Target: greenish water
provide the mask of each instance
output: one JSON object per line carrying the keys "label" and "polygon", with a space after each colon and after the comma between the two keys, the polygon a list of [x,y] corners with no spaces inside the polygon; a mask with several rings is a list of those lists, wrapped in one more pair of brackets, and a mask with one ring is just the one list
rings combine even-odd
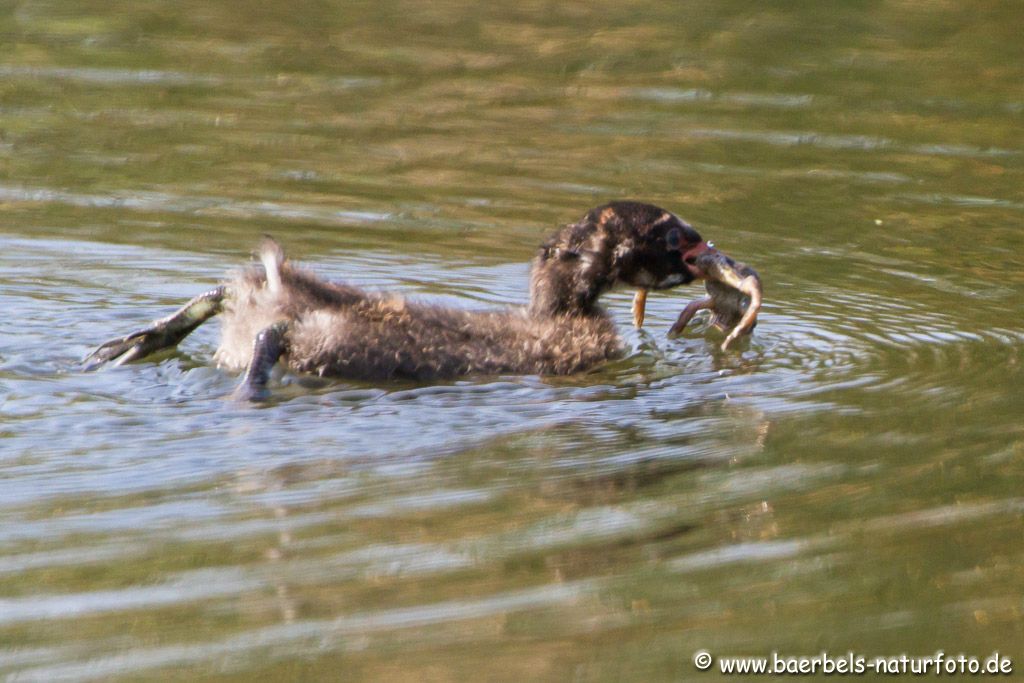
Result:
{"label": "greenish water", "polygon": [[[998,649],[1024,668],[1024,320],[1024,45],[1020,2],[518,2],[28,2],[0,4],[0,556],[0,675],[13,680],[672,680],[711,679],[691,663],[698,648],[716,655],[962,653],[983,658]],[[646,199],[684,216],[726,252],[759,268],[767,302],[751,344],[725,355],[700,327],[678,341],[664,335],[696,287],[651,296],[644,332],[629,328],[629,292],[606,297],[632,352],[624,359],[578,378],[494,377],[437,386],[325,384],[287,375],[265,407],[225,401],[238,379],[212,366],[217,325],[205,326],[165,359],[85,376],[76,365],[94,344],[162,315],[245,261],[263,233],[273,234],[298,258],[327,276],[470,307],[524,302],[528,259],[547,232],[612,198]]]}

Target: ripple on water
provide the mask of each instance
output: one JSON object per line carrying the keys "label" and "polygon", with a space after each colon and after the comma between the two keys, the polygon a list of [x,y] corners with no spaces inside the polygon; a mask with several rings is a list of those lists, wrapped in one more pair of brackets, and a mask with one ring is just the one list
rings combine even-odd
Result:
{"label": "ripple on water", "polygon": [[[124,654],[27,669],[18,672],[18,680],[92,680],[132,674],[160,667],[190,665],[252,652],[270,650],[271,657],[294,657],[297,652],[311,655],[328,650],[345,650],[347,641],[359,648],[356,636],[381,632],[430,627],[548,608],[591,599],[602,584],[592,579],[495,594],[484,598],[440,602],[412,607],[353,614],[329,620],[300,620],[240,633],[225,639],[207,643],[136,649]],[[435,637],[430,640],[436,646],[440,641]],[[453,641],[459,637],[453,633]]]}
{"label": "ripple on water", "polygon": [[18,79],[31,80],[46,79],[122,87],[157,86],[192,86],[213,87],[240,86],[255,87],[273,85],[275,92],[287,91],[294,86],[328,92],[344,92],[354,89],[380,85],[384,80],[375,77],[349,76],[345,77],[308,75],[244,77],[153,69],[41,66],[32,66],[13,64],[0,64],[0,75],[12,80]]}
{"label": "ripple on water", "polygon": [[143,212],[185,213],[190,215],[254,220],[268,218],[291,222],[295,221],[330,226],[350,226],[392,219],[392,214],[369,211],[358,211],[299,204],[291,202],[248,201],[223,197],[191,195],[185,196],[159,192],[129,191],[106,194],[85,194],[47,188],[10,186],[0,186],[0,200],[46,204],[61,204],[78,207],[116,209]]}
{"label": "ripple on water", "polygon": [[[208,366],[216,335],[215,328],[204,328],[182,346],[185,353],[195,352],[195,367],[182,366],[181,357],[85,376],[72,372],[73,358],[61,361],[61,374],[33,382],[26,377],[53,365],[53,355],[70,345],[86,351],[82,340],[99,339],[134,323],[139,314],[133,307],[104,308],[105,319],[91,320],[60,307],[31,304],[38,329],[58,329],[59,338],[35,357],[24,357],[16,347],[32,346],[6,342],[0,349],[11,388],[4,409],[35,436],[67,429],[76,420],[86,419],[74,431],[79,452],[118,452],[118,439],[105,437],[132,428],[140,440],[159,451],[166,431],[151,419],[163,403],[201,403],[179,411],[174,440],[182,447],[206,440],[245,443],[250,457],[258,455],[250,437],[259,433],[269,436],[327,414],[346,423],[344,452],[409,454],[411,450],[432,451],[464,448],[478,434],[493,434],[570,420],[640,422],[648,415],[713,400],[745,398],[778,409],[780,396],[807,397],[843,382],[865,384],[894,366],[919,375],[945,367],[981,364],[973,349],[980,338],[1000,343],[1021,337],[1015,331],[962,332],[954,322],[923,308],[860,292],[855,295],[818,284],[800,283],[802,301],[787,303],[785,289],[768,303],[753,339],[736,354],[718,354],[699,323],[688,337],[674,342],[624,329],[627,342],[638,351],[625,360],[575,383],[522,378],[462,382],[430,387],[358,388],[330,382],[311,389],[294,380],[280,390],[286,402],[278,406],[278,426],[237,419],[247,413],[216,400],[228,393],[235,379]],[[445,281],[444,300],[465,306],[464,290],[486,304],[510,304],[522,300],[527,268],[519,264],[490,267],[474,265],[447,267],[442,276],[430,260],[401,256],[401,268],[393,268],[387,253],[345,255],[318,269],[336,278],[358,273],[357,283],[375,288],[430,289]],[[218,272],[211,259],[180,254],[146,254],[147,250],[130,249],[115,261],[142,265],[126,285],[120,272],[104,273],[102,249],[85,243],[70,256],[62,243],[12,239],[8,248],[27,256],[5,275],[25,282],[44,269],[55,250],[84,283],[95,275],[117,285],[118,296],[135,298],[128,290],[161,279],[159,301],[148,302],[143,319],[162,313],[164,292],[181,290],[182,285]],[[667,328],[678,304],[667,299],[652,305],[649,329]],[[291,430],[292,440],[310,447],[317,442],[341,445],[331,432]],[[98,421],[80,401],[84,394],[121,405]],[[43,415],[54,399],[54,382],[73,413],[72,422]],[[396,424],[417,424],[420,447],[411,449],[394,438]],[[618,296],[609,300],[619,319],[629,297]],[[23,308],[29,304],[10,300],[8,310]],[[96,301],[106,298],[102,289],[94,286]]]}
{"label": "ripple on water", "polygon": [[[443,600],[322,620],[298,620],[283,593],[368,581],[407,581],[462,577],[539,557],[582,558],[664,537],[675,543],[707,525],[706,510],[827,490],[851,478],[851,466],[825,462],[780,465],[759,462],[776,423],[786,414],[869,414],[879,408],[838,398],[839,392],[886,392],[902,402],[927,401],[958,372],[997,373],[1000,365],[1019,361],[1021,331],[1004,328],[962,330],[959,322],[922,304],[810,281],[791,281],[774,287],[754,337],[729,354],[716,350],[720,339],[699,320],[683,338],[668,342],[662,335],[679,311],[679,297],[652,300],[647,331],[628,328],[629,295],[607,298],[629,348],[626,358],[577,378],[481,378],[430,386],[370,386],[286,377],[272,401],[260,408],[224,401],[237,379],[210,366],[217,331],[204,328],[168,358],[86,376],[73,363],[89,343],[152,318],[180,299],[181,289],[216,279],[224,265],[206,256],[96,245],[18,239],[4,242],[11,262],[0,271],[2,280],[43,284],[0,289],[5,310],[34,319],[23,333],[0,340],[5,424],[0,575],[71,571],[113,563],[143,566],[160,546],[202,554],[212,544],[228,544],[250,554],[223,569],[156,573],[157,579],[118,589],[52,591],[0,600],[0,624],[61,622],[200,604],[216,607],[243,597],[254,606],[278,599],[288,624],[230,634],[212,642],[134,648],[117,657],[65,651],[52,666],[24,652],[22,678],[101,677],[259,652],[266,655],[361,634],[437,626],[583,599],[600,584],[587,580],[461,600]],[[431,259],[376,252],[332,254],[313,266],[327,275],[382,289],[396,288],[458,305],[505,305],[522,302],[527,270],[522,264],[436,263]],[[668,573],[718,571],[749,564],[795,563],[841,552],[849,537],[867,531],[970,522],[1008,509],[978,507],[973,514],[941,508],[908,517],[882,517],[831,533],[675,549],[663,562]],[[461,535],[367,541],[366,530],[422,519],[479,524]],[[666,480],[680,472],[686,483],[633,503],[614,498],[616,491]],[[57,258],[70,275],[53,291],[72,289],[67,298],[43,296],[51,263]],[[472,471],[494,465],[491,477],[438,475],[445,456],[458,463]],[[496,523],[490,511],[514,507],[527,513],[513,524]],[[876,438],[915,447],[915,434],[896,428]],[[43,330],[51,330],[50,343],[27,353],[20,348]],[[884,266],[898,274],[904,264],[894,258]]]}

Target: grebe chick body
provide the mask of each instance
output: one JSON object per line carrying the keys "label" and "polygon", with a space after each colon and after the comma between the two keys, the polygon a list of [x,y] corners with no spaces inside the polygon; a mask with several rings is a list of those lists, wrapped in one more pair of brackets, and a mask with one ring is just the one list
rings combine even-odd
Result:
{"label": "grebe chick body", "polygon": [[251,266],[214,290],[197,296],[173,314],[132,334],[104,343],[85,360],[87,370],[109,363],[120,365],[176,345],[210,316],[222,315],[222,339],[214,358],[221,367],[246,373],[237,395],[252,399],[263,396],[272,367],[280,361],[293,371],[333,377],[375,381],[392,379],[437,380],[467,375],[521,374],[566,375],[588,369],[621,353],[621,342],[611,318],[597,303],[602,294],[620,284],[647,289],[666,289],[704,277],[697,259],[712,250],[692,226],[656,206],[634,202],[615,202],[590,210],[580,221],[563,227],[540,247],[531,265],[529,306],[501,310],[471,311],[408,301],[397,295],[370,293],[353,286],[331,282],[289,262],[278,244],[268,239],[260,249],[260,264]]}

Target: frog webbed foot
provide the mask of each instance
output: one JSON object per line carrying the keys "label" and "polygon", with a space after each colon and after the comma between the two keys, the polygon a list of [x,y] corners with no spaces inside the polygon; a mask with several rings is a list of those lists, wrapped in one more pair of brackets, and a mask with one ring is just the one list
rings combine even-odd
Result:
{"label": "frog webbed foot", "polygon": [[83,360],[84,371],[92,371],[108,363],[112,363],[117,366],[147,357],[159,351],[177,346],[183,339],[201,324],[221,311],[226,289],[222,286],[196,296],[176,312],[128,335],[110,340],[102,344]]}

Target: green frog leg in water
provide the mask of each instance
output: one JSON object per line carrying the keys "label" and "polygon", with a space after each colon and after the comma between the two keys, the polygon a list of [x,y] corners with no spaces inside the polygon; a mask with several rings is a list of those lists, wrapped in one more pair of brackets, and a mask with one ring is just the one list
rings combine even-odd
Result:
{"label": "green frog leg in water", "polygon": [[147,357],[159,351],[175,347],[189,334],[205,321],[221,312],[226,291],[224,286],[219,286],[192,299],[173,314],[155,321],[146,327],[128,335],[105,342],[83,360],[85,371],[94,370],[110,362],[117,366]]}
{"label": "green frog leg in water", "polygon": [[[195,297],[172,314],[128,335],[105,342],[84,359],[84,369],[90,372],[108,363],[112,363],[116,366],[142,359],[159,351],[175,347],[189,334],[205,321],[221,312],[226,294],[226,287],[220,286]],[[258,401],[266,398],[268,382],[273,368],[285,349],[286,322],[279,322],[261,331],[254,342],[253,356],[242,382],[233,395],[238,400]]]}
{"label": "green frog leg in water", "polygon": [[693,301],[688,304],[668,332],[669,338],[674,338],[679,336],[693,317],[699,311],[713,308],[714,303],[711,297],[705,297],[705,298]]}

